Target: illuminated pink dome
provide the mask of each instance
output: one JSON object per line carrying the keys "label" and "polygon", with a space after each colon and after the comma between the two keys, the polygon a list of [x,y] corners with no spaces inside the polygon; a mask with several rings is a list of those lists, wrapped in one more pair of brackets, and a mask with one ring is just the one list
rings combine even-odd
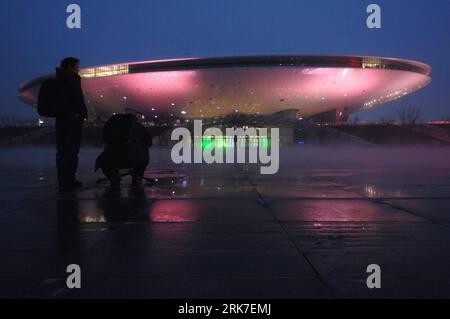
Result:
{"label": "illuminated pink dome", "polygon": [[[130,108],[153,117],[211,118],[225,116],[234,113],[268,115],[284,110],[295,109],[298,115],[304,118],[330,111],[346,108],[351,112],[371,108],[413,93],[430,83],[431,66],[415,61],[375,57],[329,56],[257,56],[251,57],[201,58],[150,61],[94,67],[81,70],[82,81],[87,103],[90,113],[100,117],[107,117],[114,113],[118,113]],[[42,82],[51,76],[45,76],[23,84],[20,89],[20,99],[30,105],[35,105],[38,91]]]}

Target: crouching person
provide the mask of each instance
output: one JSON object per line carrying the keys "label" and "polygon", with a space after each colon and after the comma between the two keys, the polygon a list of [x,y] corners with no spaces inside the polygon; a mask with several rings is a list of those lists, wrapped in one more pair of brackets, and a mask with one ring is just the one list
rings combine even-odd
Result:
{"label": "crouching person", "polygon": [[141,185],[145,170],[149,162],[149,149],[152,145],[152,138],[143,125],[139,123],[135,115],[131,114],[117,114],[110,118],[105,125],[103,132],[103,138],[106,144],[104,151],[100,154],[96,161],[95,167],[96,171],[100,168],[111,183],[111,187],[119,187],[122,179],[118,169],[130,169],[132,177],[132,185],[137,186]]}

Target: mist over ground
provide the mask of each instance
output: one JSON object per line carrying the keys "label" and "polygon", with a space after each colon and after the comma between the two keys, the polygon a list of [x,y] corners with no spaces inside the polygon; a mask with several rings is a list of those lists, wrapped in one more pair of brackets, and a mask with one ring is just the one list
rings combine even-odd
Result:
{"label": "mist over ground", "polygon": [[[450,169],[450,148],[441,146],[326,146],[299,146],[293,145],[280,148],[280,172],[292,169],[378,169],[409,171],[419,173],[425,173],[429,170],[442,169]],[[55,158],[56,150],[52,147],[19,147],[15,148],[2,148],[0,154],[0,169],[4,170],[13,169],[38,169],[46,170],[55,168]],[[150,151],[150,164],[148,168],[157,167],[165,167],[189,169],[190,167],[209,166],[208,164],[187,164],[177,165],[173,163],[170,157],[171,147],[153,147]],[[102,150],[99,148],[85,147],[80,150],[79,171],[85,173],[93,172],[94,163],[96,158]],[[240,165],[258,168],[261,164],[251,165]],[[233,164],[213,164],[217,165],[235,165]]]}

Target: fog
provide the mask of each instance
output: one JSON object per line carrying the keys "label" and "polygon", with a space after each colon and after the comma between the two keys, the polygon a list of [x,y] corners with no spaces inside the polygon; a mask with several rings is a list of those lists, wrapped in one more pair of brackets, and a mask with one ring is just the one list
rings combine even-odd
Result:
{"label": "fog", "polygon": [[444,169],[450,169],[450,148],[446,147],[430,146],[399,146],[395,147],[379,146],[368,147],[360,146],[314,146],[310,147],[288,147],[280,150],[280,169],[287,168],[297,165],[301,168],[310,169],[378,169],[411,170]]}
{"label": "fog", "polygon": [[[364,146],[298,146],[286,146],[280,149],[280,173],[293,168],[298,169],[377,169],[415,171],[425,172],[432,169],[450,169],[450,147],[422,146],[418,147],[408,146],[389,147],[381,146],[368,147]],[[51,147],[25,147],[21,148],[2,148],[0,152],[0,170],[17,169],[28,169],[47,170],[55,168],[55,149]],[[153,147],[150,153],[151,160],[149,167],[178,167],[170,160],[170,148]],[[96,158],[100,153],[102,149],[86,147],[81,149],[80,156],[79,171],[86,173],[93,172],[94,163]],[[189,169],[189,164],[183,164],[184,169]],[[219,164],[223,165],[233,165],[231,164]]]}

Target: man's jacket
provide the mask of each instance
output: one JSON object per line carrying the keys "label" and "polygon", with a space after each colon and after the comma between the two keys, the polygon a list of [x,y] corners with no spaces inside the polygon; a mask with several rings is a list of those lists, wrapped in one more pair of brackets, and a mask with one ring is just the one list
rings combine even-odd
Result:
{"label": "man's jacket", "polygon": [[58,117],[70,117],[77,116],[83,119],[87,119],[87,109],[85,103],[84,96],[81,85],[81,77],[75,73],[58,68],[56,70],[56,76],[59,92],[59,98],[60,106],[59,108]]}

